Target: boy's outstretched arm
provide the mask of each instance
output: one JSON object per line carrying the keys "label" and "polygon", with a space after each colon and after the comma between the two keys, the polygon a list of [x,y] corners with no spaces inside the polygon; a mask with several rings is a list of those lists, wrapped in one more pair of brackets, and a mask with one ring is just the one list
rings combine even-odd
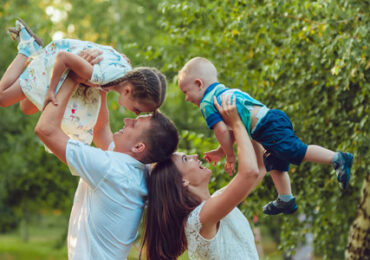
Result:
{"label": "boy's outstretched arm", "polygon": [[107,106],[107,102],[106,97],[107,93],[104,91],[100,91],[101,97],[101,105],[97,121],[94,128],[93,135],[93,141],[96,147],[100,148],[106,151],[113,140],[113,136],[109,123],[109,114]]}
{"label": "boy's outstretched arm", "polygon": [[64,51],[60,51],[57,55],[53,68],[49,87],[48,91],[45,97],[43,108],[43,110],[50,101],[55,105],[58,103],[55,97],[55,91],[57,86],[64,71],[68,68],[75,73],[77,77],[79,77],[81,82],[85,81],[90,80],[93,72],[93,66],[86,60],[82,57],[78,55],[68,52]]}
{"label": "boy's outstretched arm", "polygon": [[226,157],[225,171],[230,175],[235,171],[235,157],[233,149],[233,137],[228,128],[226,124],[222,121],[220,121],[214,126],[213,130],[216,137],[216,138],[220,144]]}
{"label": "boy's outstretched arm", "polygon": [[66,148],[69,137],[63,132],[61,128],[61,124],[68,101],[77,86],[76,82],[67,77],[57,95],[59,101],[57,105],[47,104],[45,108],[41,115],[35,128],[35,133],[41,140],[62,162],[66,163]]}
{"label": "boy's outstretched arm", "polygon": [[[204,153],[204,158],[208,163],[213,162],[214,165],[225,156],[225,154],[220,144],[218,148]],[[232,143],[234,144],[235,143],[235,139],[232,130],[229,130],[230,135],[232,139]]]}

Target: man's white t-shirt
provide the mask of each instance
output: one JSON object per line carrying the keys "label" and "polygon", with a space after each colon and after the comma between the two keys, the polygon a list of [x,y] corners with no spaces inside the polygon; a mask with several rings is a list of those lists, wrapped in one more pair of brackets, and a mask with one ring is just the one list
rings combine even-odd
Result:
{"label": "man's white t-shirt", "polygon": [[144,199],[147,194],[145,179],[145,165],[128,155],[111,151],[106,151],[86,145],[78,141],[69,139],[66,150],[66,161],[73,175],[81,176],[76,192],[69,222],[68,237],[68,260],[103,260],[126,259],[132,244],[136,238],[138,228],[144,205]]}

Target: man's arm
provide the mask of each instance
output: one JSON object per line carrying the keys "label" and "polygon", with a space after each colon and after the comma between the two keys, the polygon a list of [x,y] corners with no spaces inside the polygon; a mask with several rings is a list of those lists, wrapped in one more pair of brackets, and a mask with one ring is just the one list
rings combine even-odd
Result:
{"label": "man's arm", "polygon": [[104,150],[107,150],[110,144],[113,140],[113,136],[109,123],[109,114],[107,106],[107,102],[106,97],[107,93],[103,91],[101,91],[101,106],[96,124],[94,128],[93,135],[93,141],[96,147],[100,148]]}
{"label": "man's arm", "polygon": [[63,132],[61,128],[61,124],[68,101],[75,89],[77,85],[77,83],[67,77],[62,86],[58,92],[57,96],[59,103],[55,105],[48,103],[41,115],[35,128],[35,133],[41,140],[62,162],[66,163],[66,148],[69,137]]}

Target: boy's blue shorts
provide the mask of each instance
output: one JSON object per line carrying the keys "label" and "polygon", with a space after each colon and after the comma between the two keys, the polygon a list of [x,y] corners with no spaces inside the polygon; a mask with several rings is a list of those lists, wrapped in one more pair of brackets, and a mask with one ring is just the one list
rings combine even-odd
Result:
{"label": "boy's blue shorts", "polygon": [[291,163],[298,165],[303,161],[307,149],[307,145],[302,142],[294,133],[292,124],[288,116],[283,111],[275,109],[271,109],[267,113],[258,123],[255,130],[251,134],[252,138],[257,141],[266,149],[266,153],[264,155],[264,163],[267,171],[275,170],[284,171],[288,171],[290,162]]}

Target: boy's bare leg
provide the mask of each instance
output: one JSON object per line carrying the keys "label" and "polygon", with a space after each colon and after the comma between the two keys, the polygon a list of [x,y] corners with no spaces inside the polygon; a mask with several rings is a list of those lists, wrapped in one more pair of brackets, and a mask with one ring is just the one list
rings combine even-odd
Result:
{"label": "boy's bare leg", "polygon": [[25,56],[21,54],[17,54],[15,58],[12,62],[8,67],[6,71],[2,77],[0,81],[0,94],[6,89],[10,87],[18,78],[23,71],[25,67],[28,57]]}
{"label": "boy's bare leg", "polygon": [[275,187],[278,193],[278,198],[275,200],[270,202],[264,206],[263,213],[270,215],[274,215],[282,213],[287,214],[291,214],[295,212],[298,208],[296,204],[295,199],[291,192],[290,179],[287,171],[271,170],[270,175],[272,176]]}
{"label": "boy's bare leg", "polygon": [[305,155],[304,160],[305,161],[313,162],[323,164],[330,164],[332,161],[335,154],[336,153],[332,151],[323,147],[316,145],[308,145],[308,147]]}
{"label": "boy's bare leg", "polygon": [[279,195],[283,195],[292,194],[291,189],[290,178],[288,172],[284,171],[284,172],[276,170],[269,171],[272,178],[276,189]]}
{"label": "boy's bare leg", "polygon": [[345,153],[341,152],[334,152],[330,150],[320,146],[316,145],[308,145],[308,147],[303,161],[307,161],[314,162],[324,164],[331,164],[336,171],[337,179],[339,182],[342,189],[344,189],[348,186],[350,178],[350,170],[352,166],[353,158],[353,154],[346,152]]}

